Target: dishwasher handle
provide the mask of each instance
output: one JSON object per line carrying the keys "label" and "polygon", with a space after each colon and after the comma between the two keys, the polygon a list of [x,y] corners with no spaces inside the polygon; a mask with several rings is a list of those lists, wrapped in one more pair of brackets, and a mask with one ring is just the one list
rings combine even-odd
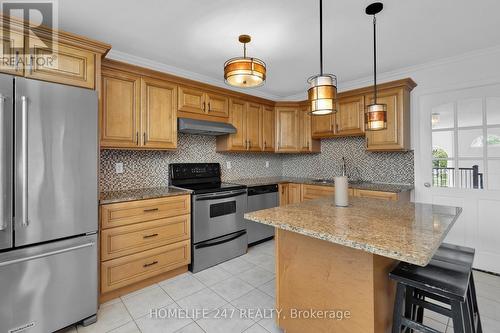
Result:
{"label": "dishwasher handle", "polygon": [[273,184],[271,185],[257,186],[248,188],[248,196],[260,195],[264,194],[273,193],[277,193],[278,191],[278,186],[277,184]]}

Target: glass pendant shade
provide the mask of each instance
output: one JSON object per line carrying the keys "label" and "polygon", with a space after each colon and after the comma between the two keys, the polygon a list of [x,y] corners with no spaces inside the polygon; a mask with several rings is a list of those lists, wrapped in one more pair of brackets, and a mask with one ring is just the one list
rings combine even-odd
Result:
{"label": "glass pendant shade", "polygon": [[368,105],[365,115],[365,130],[374,131],[387,129],[387,104],[382,104],[376,103],[378,104],[372,104]]}
{"label": "glass pendant shade", "polygon": [[243,57],[232,58],[226,61],[224,65],[224,79],[226,83],[232,86],[244,88],[257,87],[263,84],[266,79],[266,65],[261,59],[246,57],[246,44],[251,41],[251,37],[248,35],[240,35],[239,40],[243,45],[244,52]]}
{"label": "glass pendant shade", "polygon": [[320,75],[314,76],[308,79],[308,83],[310,84],[310,88],[308,90],[308,98],[311,108],[311,114],[316,115],[323,115],[330,114],[336,112],[335,103],[336,96],[337,92],[337,85],[336,76],[329,74],[324,74]]}
{"label": "glass pendant shade", "polygon": [[232,86],[241,87],[256,87],[262,85],[266,78],[266,66],[264,62],[256,58],[238,57],[226,61],[224,65],[224,78],[226,83]]}

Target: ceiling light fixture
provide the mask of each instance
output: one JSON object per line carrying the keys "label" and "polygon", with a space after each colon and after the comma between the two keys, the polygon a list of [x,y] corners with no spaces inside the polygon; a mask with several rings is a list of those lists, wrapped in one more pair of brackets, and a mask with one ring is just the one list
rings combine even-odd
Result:
{"label": "ceiling light fixture", "polygon": [[337,90],[337,80],[335,75],[323,73],[323,56],[322,23],[322,0],[319,1],[320,25],[320,74],[311,77],[307,80],[310,85],[308,92],[308,97],[311,108],[310,114],[314,115],[327,115],[336,112],[335,101]]}
{"label": "ceiling light fixture", "polygon": [[239,42],[243,44],[244,55],[241,57],[233,58],[226,61],[224,65],[224,78],[226,83],[232,86],[245,88],[262,86],[266,78],[266,65],[261,59],[246,57],[246,44],[251,41],[251,37],[248,35],[239,35]]}
{"label": "ceiling light fixture", "polygon": [[365,119],[365,130],[372,131],[382,130],[387,128],[387,105],[385,104],[377,103],[377,73],[376,50],[376,17],[375,15],[382,11],[384,5],[380,2],[376,2],[371,4],[367,7],[365,11],[367,15],[373,15],[373,37],[374,49],[373,47],[374,55],[374,102],[368,105],[366,110]]}

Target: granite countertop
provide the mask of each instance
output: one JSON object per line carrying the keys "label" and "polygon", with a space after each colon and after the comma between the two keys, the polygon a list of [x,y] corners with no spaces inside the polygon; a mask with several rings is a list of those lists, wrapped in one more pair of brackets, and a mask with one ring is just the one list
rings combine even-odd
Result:
{"label": "granite countertop", "polygon": [[[228,181],[231,183],[245,185],[250,187],[264,185],[286,183],[298,183],[325,186],[334,186],[333,179],[329,180],[326,182],[319,182],[313,178],[287,177],[255,177],[257,178],[252,178],[232,180]],[[405,184],[376,183],[372,182],[349,182],[349,188],[362,189],[378,191],[398,193],[413,190],[414,186]]]}
{"label": "granite countertop", "polygon": [[427,265],[460,214],[461,208],[406,202],[394,202],[375,199],[350,197],[350,207],[336,207],[332,198],[323,198],[290,205],[263,210],[245,214],[247,219],[297,233],[390,258],[422,266]]}
{"label": "granite countertop", "polygon": [[99,204],[106,204],[122,202],[138,200],[147,199],[190,194],[192,191],[174,187],[170,187],[165,187],[148,188],[140,189],[124,190],[101,192],[100,197]]}

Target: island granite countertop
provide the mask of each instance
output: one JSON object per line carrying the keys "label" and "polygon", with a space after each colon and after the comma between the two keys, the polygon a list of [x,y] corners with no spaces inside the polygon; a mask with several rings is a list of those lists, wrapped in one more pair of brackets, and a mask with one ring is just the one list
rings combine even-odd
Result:
{"label": "island granite countertop", "polygon": [[300,234],[390,258],[422,266],[426,266],[461,213],[461,208],[418,203],[382,201],[378,199],[360,198],[350,198],[350,207],[336,207],[332,198],[323,198],[285,206],[262,210],[245,214],[245,218],[257,222]]}
{"label": "island granite countertop", "polygon": [[159,198],[162,197],[174,196],[190,194],[192,191],[173,187],[166,186],[164,187],[146,188],[140,189],[122,190],[101,192],[99,202],[101,204],[106,204],[138,200]]}
{"label": "island granite countertop", "polygon": [[[250,187],[257,186],[274,184],[295,183],[299,183],[312,185],[329,186],[334,186],[334,182],[333,179],[322,182],[313,178],[291,177],[286,177],[278,176],[276,177],[261,177],[230,180],[227,182],[243,185]],[[407,184],[379,183],[373,182],[358,181],[349,183],[349,188],[370,190],[377,191],[398,193],[413,190],[415,186]]]}

